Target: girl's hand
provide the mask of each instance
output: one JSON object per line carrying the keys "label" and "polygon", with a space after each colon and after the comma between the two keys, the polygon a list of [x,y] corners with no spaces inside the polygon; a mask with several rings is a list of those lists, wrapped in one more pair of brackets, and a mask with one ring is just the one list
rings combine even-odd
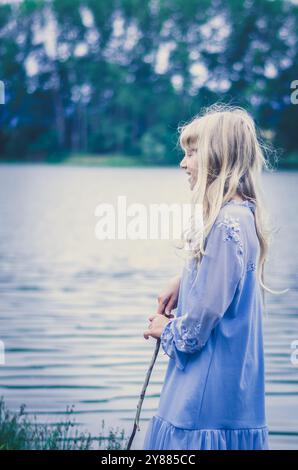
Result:
{"label": "girl's hand", "polygon": [[175,309],[177,306],[179,289],[180,285],[181,277],[177,275],[171,282],[168,288],[166,289],[164,293],[159,295],[158,297],[158,301],[159,305],[158,304],[157,314],[163,315],[164,314],[169,315],[172,309]]}
{"label": "girl's hand", "polygon": [[[164,327],[170,320],[167,316],[158,314],[154,314],[156,315],[153,315],[148,318],[151,323],[146,331],[144,331],[144,338],[147,339],[151,336],[155,338],[160,338],[162,331]],[[173,317],[173,315],[170,316]]]}

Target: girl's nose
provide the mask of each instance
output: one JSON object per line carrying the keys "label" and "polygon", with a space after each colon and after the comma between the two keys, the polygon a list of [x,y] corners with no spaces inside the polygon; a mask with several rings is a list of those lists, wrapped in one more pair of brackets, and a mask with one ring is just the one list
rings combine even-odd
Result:
{"label": "girl's nose", "polygon": [[187,168],[186,162],[186,158],[185,157],[181,160],[180,165],[180,167],[184,169]]}

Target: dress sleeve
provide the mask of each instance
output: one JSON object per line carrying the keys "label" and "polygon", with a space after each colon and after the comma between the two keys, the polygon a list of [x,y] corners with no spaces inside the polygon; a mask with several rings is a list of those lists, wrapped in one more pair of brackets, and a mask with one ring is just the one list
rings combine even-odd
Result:
{"label": "dress sleeve", "polygon": [[243,262],[244,241],[239,219],[226,214],[221,220],[216,220],[208,236],[205,249],[206,253],[203,257],[185,300],[184,305],[185,310],[181,316],[171,319],[164,327],[160,338],[162,347],[165,353],[174,359],[178,368],[184,369],[189,355],[201,350],[206,343],[213,329],[221,319],[233,300],[238,285],[243,275],[244,260]]}

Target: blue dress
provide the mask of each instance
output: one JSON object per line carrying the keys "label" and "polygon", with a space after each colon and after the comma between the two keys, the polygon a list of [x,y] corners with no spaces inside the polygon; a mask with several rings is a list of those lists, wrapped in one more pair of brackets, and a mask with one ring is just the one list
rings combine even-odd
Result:
{"label": "blue dress", "polygon": [[180,285],[176,315],[165,326],[161,335],[161,346],[169,360],[156,414],[150,419],[143,445],[144,450],[162,449],[171,450],[268,450],[268,430],[265,413],[265,378],[263,340],[263,308],[260,286],[256,276],[256,268],[260,250],[254,222],[255,205],[250,201],[231,200],[223,204],[208,236],[205,247],[206,253],[197,269],[194,260],[184,267]]}

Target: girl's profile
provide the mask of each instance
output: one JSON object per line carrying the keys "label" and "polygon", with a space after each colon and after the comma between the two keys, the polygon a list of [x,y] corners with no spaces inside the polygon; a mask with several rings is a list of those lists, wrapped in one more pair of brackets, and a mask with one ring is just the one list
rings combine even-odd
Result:
{"label": "girl's profile", "polygon": [[[149,336],[161,339],[161,345],[169,360],[157,411],[150,421],[143,445],[143,449],[268,450],[268,428],[265,410],[265,376],[263,338],[264,290],[274,292],[266,286],[264,279],[264,265],[268,251],[270,230],[267,225],[267,216],[264,201],[261,174],[268,164],[252,118],[243,108],[215,105],[180,128],[180,145],[186,154],[179,165],[188,175],[194,202],[203,205],[203,227],[200,233],[194,228],[188,232],[188,239],[183,241],[183,247],[187,248],[188,259],[181,276],[173,281],[169,289],[159,297],[159,306],[156,314],[149,317],[150,323],[143,336],[148,340]],[[177,308],[175,317],[170,311]]]}

